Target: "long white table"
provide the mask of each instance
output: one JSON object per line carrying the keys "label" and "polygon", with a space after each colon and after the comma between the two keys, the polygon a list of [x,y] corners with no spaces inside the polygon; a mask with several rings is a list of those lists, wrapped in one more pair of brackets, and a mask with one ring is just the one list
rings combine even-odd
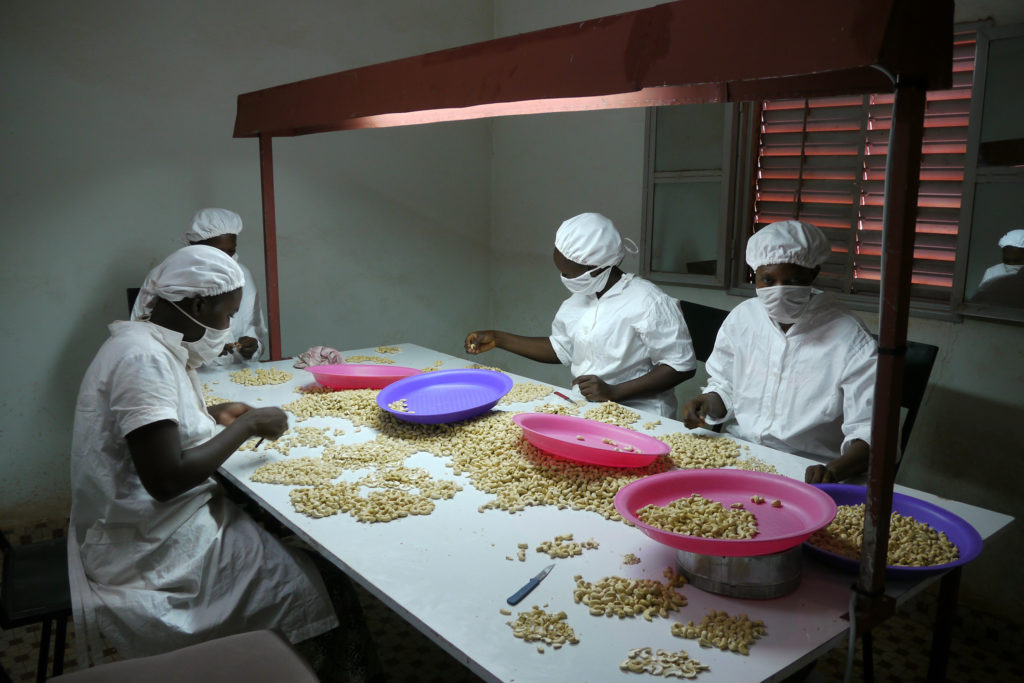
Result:
{"label": "long white table", "polygon": [[[780,680],[840,643],[848,631],[849,586],[857,578],[805,557],[801,585],[789,595],[771,600],[743,600],[707,593],[689,585],[681,589],[689,604],[665,619],[591,617],[586,606],[573,603],[574,574],[592,583],[608,576],[664,580],[662,572],[675,563],[675,550],[653,541],[638,530],[589,512],[535,506],[514,514],[499,510],[477,511],[493,497],[474,489],[466,476],[454,476],[443,458],[420,452],[409,457],[405,464],[429,470],[435,478],[456,479],[465,487],[453,499],[437,501],[432,515],[408,517],[387,523],[360,523],[345,513],[316,520],[294,511],[289,498],[290,486],[256,483],[248,479],[256,467],[283,457],[272,452],[239,451],[221,467],[222,475],[360,584],[482,678],[495,681],[594,681],[633,680],[617,667],[631,649],[644,646],[671,651],[684,650],[711,670],[700,674],[701,680],[734,681]],[[699,647],[696,641],[673,637],[668,628],[673,621],[699,622],[711,608],[763,620],[768,632],[750,648],[750,656]],[[281,405],[298,399],[295,389],[314,380],[289,360],[251,365],[294,372],[293,380],[281,385],[250,387],[231,382],[229,374],[240,367],[200,371],[200,377],[213,395],[258,406]],[[538,653],[536,644],[515,638],[506,622],[537,604],[552,612],[564,610],[580,644]],[[986,540],[1013,520],[1009,516],[897,486],[897,490],[940,505],[970,522]],[[386,356],[402,366],[424,368],[443,360],[442,369],[468,368],[472,362],[411,344],[400,344],[401,353]],[[593,538],[601,545],[574,558],[553,560],[532,550],[542,542],[570,532],[577,542]],[[748,454],[774,465],[780,473],[801,480],[810,461],[751,443]],[[344,428],[336,443],[357,443],[375,438],[375,431],[365,427],[356,432],[346,419],[318,417],[299,423],[290,415],[290,425]],[[504,600],[541,569],[553,561],[555,569],[518,607],[509,608]],[[937,578],[887,583],[887,593],[899,602],[908,599]],[[661,425],[642,432],[654,435],[688,431],[680,422],[642,412],[641,422],[660,419]],[[520,542],[530,546],[525,562],[513,561]],[[292,448],[289,457],[318,454],[318,449]],[[345,355],[383,355],[371,348],[348,351]],[[641,564],[625,565],[622,558],[630,552],[641,558]],[[516,404],[495,409],[529,410],[531,404]],[[366,471],[344,475],[343,479],[356,479]],[[558,402],[550,395],[533,403]],[[512,618],[498,612],[501,608],[512,609]],[[515,382],[533,381],[513,374]]]}

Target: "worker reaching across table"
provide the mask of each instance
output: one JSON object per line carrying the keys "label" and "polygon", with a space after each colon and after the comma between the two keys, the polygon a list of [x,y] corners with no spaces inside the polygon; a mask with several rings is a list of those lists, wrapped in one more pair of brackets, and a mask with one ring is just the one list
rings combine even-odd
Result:
{"label": "worker reaching across table", "polygon": [[69,575],[80,663],[90,661],[88,652],[101,653],[101,635],[126,658],[160,653],[224,635],[265,628],[277,628],[306,655],[318,652],[325,637],[338,655],[321,669],[343,669],[348,633],[341,635],[330,594],[311,558],[278,542],[230,501],[211,475],[249,437],[278,438],[287,428],[287,417],[280,408],[228,403],[207,407],[195,368],[219,357],[231,318],[241,302],[244,276],[238,264],[218,248],[200,245],[180,248],[155,268],[139,294],[142,320],[112,322],[109,335],[85,373],[77,399],[71,451],[72,506],[68,536]]}
{"label": "worker reaching across table", "polygon": [[[263,344],[267,331],[258,293],[251,272],[238,260],[236,252],[238,236],[243,228],[241,217],[235,212],[219,208],[204,208],[194,215],[190,228],[184,235],[185,241],[191,245],[201,244],[217,248],[233,258],[242,270],[245,280],[238,312],[231,320],[230,331],[221,354],[207,365],[227,365],[235,362],[260,358],[264,348]],[[132,319],[137,320],[146,312],[137,298],[132,311]]]}
{"label": "worker reaching across table", "polygon": [[554,319],[549,337],[528,337],[496,330],[484,330],[468,333],[464,349],[472,355],[500,348],[540,362],[570,364],[574,384],[589,401],[613,401],[666,416],[675,415],[677,404],[673,387],[695,375],[696,364],[690,337],[677,301],[660,290],[657,286],[618,267],[626,253],[636,253],[636,244],[622,239],[611,220],[597,213],[584,213],[563,222],[556,232],[553,258],[563,283],[572,295],[562,303]]}
{"label": "worker reaching across table", "polygon": [[726,431],[742,439],[792,453],[828,459],[828,464],[808,467],[804,478],[810,483],[840,481],[867,471],[877,354],[876,343],[859,318],[846,311],[831,296],[811,286],[831,251],[828,239],[818,227],[805,222],[790,220],[768,225],[748,239],[745,259],[755,274],[756,297],[737,305],[723,322],[707,364],[708,383],[702,395],[684,404],[682,418],[688,428],[722,423]]}

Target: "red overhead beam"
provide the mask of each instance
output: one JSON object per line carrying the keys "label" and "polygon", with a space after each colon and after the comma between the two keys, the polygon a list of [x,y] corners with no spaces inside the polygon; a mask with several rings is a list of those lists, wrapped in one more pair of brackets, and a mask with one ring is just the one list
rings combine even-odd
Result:
{"label": "red overhead beam", "polygon": [[934,89],[950,84],[952,3],[948,0],[866,0],[835,2],[816,0],[681,0],[655,7],[353,69],[239,95],[234,137],[289,136],[348,129],[391,126],[520,114],[893,90],[889,74],[898,74]]}

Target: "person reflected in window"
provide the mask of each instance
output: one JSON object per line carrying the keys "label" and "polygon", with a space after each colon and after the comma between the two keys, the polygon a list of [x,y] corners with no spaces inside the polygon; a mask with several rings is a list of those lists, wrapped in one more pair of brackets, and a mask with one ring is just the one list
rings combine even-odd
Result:
{"label": "person reflected in window", "polygon": [[1024,229],[1016,229],[1008,232],[999,240],[998,245],[1002,251],[1001,263],[989,267],[984,274],[974,295],[971,299],[972,302],[1018,307],[1024,307],[1024,245]]}
{"label": "person reflected in window", "polygon": [[678,407],[673,387],[695,375],[696,362],[690,336],[677,301],[650,282],[618,268],[626,253],[636,253],[636,245],[628,238],[624,241],[610,219],[598,213],[584,213],[564,221],[556,232],[553,260],[570,295],[558,309],[548,337],[528,337],[497,330],[481,330],[468,333],[464,343],[465,352],[475,355],[497,347],[540,362],[569,364],[573,377],[572,383],[588,401],[612,401],[665,416],[674,416]]}
{"label": "person reflected in window", "polygon": [[683,421],[689,429],[723,424],[725,430],[741,439],[828,462],[806,468],[805,480],[810,483],[840,481],[866,472],[870,451],[871,421],[877,355],[875,342],[861,320],[841,307],[831,295],[811,286],[831,253],[829,240],[817,226],[792,219],[768,225],[748,239],[746,259],[755,274],[756,297],[735,306],[723,323],[706,366],[709,380],[701,395],[685,403],[682,412]]}

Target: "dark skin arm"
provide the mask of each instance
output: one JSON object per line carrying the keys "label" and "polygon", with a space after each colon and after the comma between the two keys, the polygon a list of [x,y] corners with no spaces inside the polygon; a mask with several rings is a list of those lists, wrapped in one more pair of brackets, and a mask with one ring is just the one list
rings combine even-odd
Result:
{"label": "dark skin arm", "polygon": [[480,330],[468,334],[464,343],[465,352],[475,355],[488,351],[494,348],[499,348],[539,362],[554,364],[560,363],[548,337],[527,337],[497,330]]}
{"label": "dark skin arm", "polygon": [[276,439],[288,428],[287,415],[278,407],[254,408],[242,403],[227,403],[210,407],[209,412],[219,424],[226,428],[208,441],[188,449],[181,449],[178,425],[170,420],[163,420],[146,425],[128,433],[126,440],[139,478],[148,493],[161,503],[169,500],[202,483],[248,439],[255,436]]}
{"label": "dark skin arm", "polygon": [[573,379],[572,385],[579,387],[580,391],[587,400],[592,402],[611,401],[621,402],[640,395],[653,395],[674,387],[680,383],[694,376],[695,370],[679,371],[667,365],[659,364],[646,374],[635,379],[615,385],[607,383],[595,375],[584,375]]}
{"label": "dark skin arm", "polygon": [[870,447],[865,441],[857,439],[851,442],[846,454],[834,460],[827,465],[813,465],[808,467],[805,472],[805,483],[829,483],[838,482],[863,473],[867,471],[870,452]]}
{"label": "dark skin arm", "polygon": [[699,427],[708,427],[704,419],[710,416],[715,419],[720,419],[726,415],[727,410],[720,396],[714,392],[699,395],[685,403],[682,409],[682,420],[687,428],[692,429]]}

